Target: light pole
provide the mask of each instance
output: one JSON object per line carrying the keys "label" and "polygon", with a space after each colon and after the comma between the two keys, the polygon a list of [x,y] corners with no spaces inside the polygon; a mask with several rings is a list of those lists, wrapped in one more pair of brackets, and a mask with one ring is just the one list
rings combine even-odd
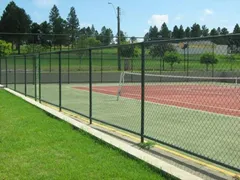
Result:
{"label": "light pole", "polygon": [[112,5],[113,8],[116,16],[117,18],[117,29],[118,41],[117,39],[118,47],[118,69],[119,71],[121,70],[121,66],[120,51],[120,7],[117,7],[117,11],[116,13],[116,9],[114,5],[110,2],[108,2],[108,4]]}

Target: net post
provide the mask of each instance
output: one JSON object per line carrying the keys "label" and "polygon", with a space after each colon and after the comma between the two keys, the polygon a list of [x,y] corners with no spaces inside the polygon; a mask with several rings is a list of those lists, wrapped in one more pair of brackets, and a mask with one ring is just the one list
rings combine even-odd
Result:
{"label": "net post", "polygon": [[38,57],[38,68],[39,74],[38,72],[39,75],[39,79],[38,77],[39,81],[39,103],[41,103],[41,56],[39,52]]}
{"label": "net post", "polygon": [[125,73],[124,70],[122,73],[121,71],[119,83],[119,87],[117,95],[117,102],[119,99],[119,97],[121,94],[122,87],[124,83],[124,79]]}
{"label": "net post", "polygon": [[26,97],[27,93],[27,86],[26,83],[27,85],[26,79],[27,81],[26,68],[26,55],[24,55],[24,94]]}
{"label": "net post", "polygon": [[61,51],[59,51],[59,110],[61,113],[62,109],[62,90],[61,83],[62,85],[61,74]]}
{"label": "net post", "polygon": [[16,57],[14,55],[13,59],[14,57],[14,89],[16,92]]}
{"label": "net post", "polygon": [[145,108],[144,109],[145,101],[145,50],[144,43],[142,43],[141,52],[142,55],[141,60],[142,64],[141,62],[141,143],[144,143],[144,120],[145,114],[144,116],[145,110],[144,112]]}
{"label": "net post", "polygon": [[89,116],[90,124],[92,124],[92,51],[93,50],[89,49]]}

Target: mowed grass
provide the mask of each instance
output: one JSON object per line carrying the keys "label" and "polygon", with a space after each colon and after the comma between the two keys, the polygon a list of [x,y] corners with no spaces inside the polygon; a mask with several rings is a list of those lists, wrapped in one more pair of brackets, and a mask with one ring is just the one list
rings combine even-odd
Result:
{"label": "mowed grass", "polygon": [[[117,48],[111,49],[95,50],[92,51],[92,67],[93,71],[118,71],[118,63]],[[89,52],[85,51],[75,52],[77,51],[69,52],[61,52],[61,67],[63,72],[69,71],[73,72],[84,71],[89,71]],[[183,53],[181,56],[182,61],[179,63],[174,63],[173,67],[173,71],[190,71],[206,71],[206,65],[200,63],[200,58],[202,54],[201,51],[197,54],[190,54],[188,59],[186,55],[185,61]],[[209,66],[209,71],[213,70],[216,71],[238,71],[240,68],[240,55],[238,54],[234,55],[235,59],[236,60],[232,60],[226,55],[215,54],[219,62],[213,66]],[[54,52],[51,54],[49,53],[41,54],[39,58],[41,62],[41,71],[54,71],[58,72],[59,68],[59,53]],[[164,62],[161,57],[153,58],[148,52],[145,57],[146,62],[145,64],[146,70],[153,71],[172,71],[170,63]],[[135,71],[139,71],[141,68],[141,55],[137,56],[139,57],[128,58],[130,67]],[[26,61],[27,69],[32,70],[34,65],[34,61],[38,56],[34,57],[33,55],[26,55]],[[24,56],[16,56],[16,69],[24,69]],[[14,58],[10,56],[7,60],[9,69],[14,69]],[[124,62],[126,58],[121,57],[121,66],[124,67]],[[3,70],[5,67],[5,59],[2,59],[2,64]]]}
{"label": "mowed grass", "polygon": [[141,161],[132,158],[122,152],[79,130],[74,130],[69,124],[47,115],[46,113],[16,97],[3,90],[0,90],[0,175],[0,179],[172,179],[173,177],[167,175],[153,168]]}

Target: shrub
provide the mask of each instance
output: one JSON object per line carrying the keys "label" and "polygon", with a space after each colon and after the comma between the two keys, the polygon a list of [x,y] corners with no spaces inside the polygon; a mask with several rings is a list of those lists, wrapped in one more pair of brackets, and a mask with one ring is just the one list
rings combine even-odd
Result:
{"label": "shrub", "polygon": [[180,55],[178,55],[180,54],[174,51],[168,51],[166,52],[165,53],[163,59],[164,61],[170,64],[171,68],[172,71],[173,69],[174,62],[175,63],[180,63],[181,59]]}
{"label": "shrub", "polygon": [[200,62],[201,64],[205,64],[206,66],[206,71],[208,71],[208,69],[209,65],[213,65],[218,63],[218,59],[212,54],[210,53],[207,53],[203,54],[200,58]]}

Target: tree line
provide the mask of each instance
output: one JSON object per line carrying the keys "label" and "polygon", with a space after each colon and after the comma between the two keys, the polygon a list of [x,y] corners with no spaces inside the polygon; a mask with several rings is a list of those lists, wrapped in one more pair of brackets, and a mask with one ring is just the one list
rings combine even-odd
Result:
{"label": "tree line", "polygon": [[[54,5],[49,13],[49,20],[39,23],[33,22],[30,17],[24,9],[17,6],[15,2],[11,1],[4,10],[0,20],[0,37],[1,39],[11,43],[13,50],[14,44],[20,54],[20,46],[24,44],[38,44],[42,46],[48,46],[55,48],[55,46],[71,46],[77,48],[83,48],[91,46],[107,45],[115,43],[115,39],[113,39],[119,35],[114,36],[112,29],[105,26],[102,27],[99,33],[95,28],[93,24],[91,27],[81,27],[74,7],[71,7],[67,18],[65,19],[60,15],[58,7]],[[145,35],[143,40],[148,41],[163,38],[177,38],[211,36],[228,34],[229,32],[226,27],[209,30],[204,24],[202,27],[198,24],[193,24],[192,27],[188,27],[184,29],[182,25],[174,27],[172,31],[168,28],[166,23],[164,23],[159,30],[156,26],[151,26]],[[137,37],[132,37],[127,41],[127,34],[120,30],[120,40],[122,44],[137,42]],[[240,28],[237,23],[232,33],[240,33]]]}
{"label": "tree line", "polygon": [[[104,26],[102,27],[100,32],[97,31],[94,26],[80,28],[80,24],[74,7],[71,7],[67,18],[65,19],[62,18],[56,5],[53,6],[49,14],[49,20],[41,23],[37,23],[32,21],[30,16],[26,12],[23,8],[18,7],[15,2],[11,1],[6,7],[1,17],[0,22],[0,38],[8,42],[12,42],[12,46],[16,45],[17,50],[20,54],[20,45],[24,44],[40,44],[46,46],[60,46],[69,45],[73,46],[75,45],[79,48],[89,46],[100,45],[108,45],[114,42],[114,37],[113,32],[111,29]],[[120,36],[122,41],[126,41],[126,34],[121,31]]]}
{"label": "tree line", "polygon": [[[211,29],[211,31],[206,25],[200,26],[199,24],[195,23],[190,27],[186,27],[184,30],[184,28],[181,24],[179,27],[176,25],[174,26],[172,31],[170,30],[169,29],[166,23],[163,23],[160,29],[159,28],[155,26],[151,26],[149,29],[149,31],[145,34],[144,39],[146,41],[154,40],[163,38],[167,39],[171,38],[178,39],[194,37],[205,37],[209,36],[226,35],[230,33],[226,27],[221,28],[221,27]],[[232,33],[235,34],[240,33],[240,29],[239,24],[236,24]]]}

